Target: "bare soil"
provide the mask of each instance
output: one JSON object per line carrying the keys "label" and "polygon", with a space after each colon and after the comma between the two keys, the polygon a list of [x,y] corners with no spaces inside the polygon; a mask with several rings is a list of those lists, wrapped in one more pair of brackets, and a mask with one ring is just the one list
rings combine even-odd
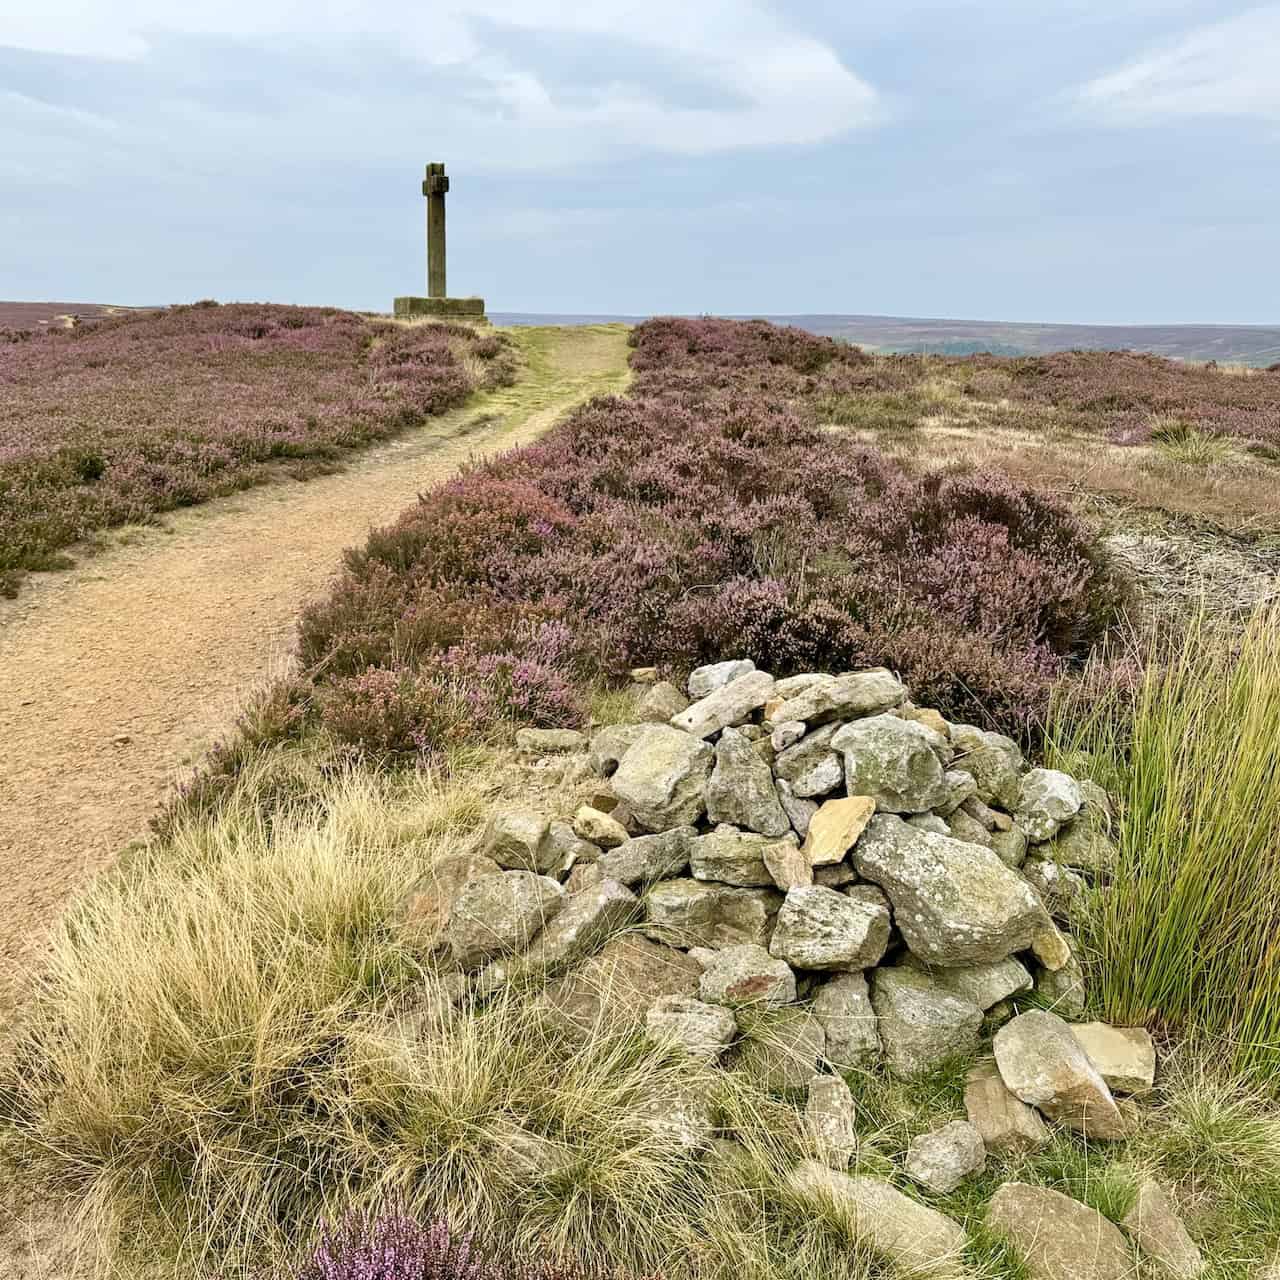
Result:
{"label": "bare soil", "polygon": [[162,525],[115,531],[72,571],[34,578],[16,602],[0,602],[0,1023],[4,1024],[43,932],[72,892],[144,829],[164,793],[230,725],[247,692],[291,661],[295,621],[301,604],[319,592],[339,565],[340,553],[474,456],[533,439],[581,399],[622,388],[626,378],[626,328],[614,325],[513,331],[525,355],[525,372],[516,386],[476,396],[465,406],[358,458],[340,474],[261,488],[168,517]]}

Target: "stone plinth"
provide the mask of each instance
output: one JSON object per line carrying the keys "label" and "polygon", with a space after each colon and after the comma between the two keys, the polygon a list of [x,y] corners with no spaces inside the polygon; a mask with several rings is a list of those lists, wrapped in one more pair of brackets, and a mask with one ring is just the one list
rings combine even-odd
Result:
{"label": "stone plinth", "polygon": [[481,320],[485,319],[485,308],[484,299],[479,297],[457,298],[441,297],[402,296],[394,298],[394,316],[399,317],[428,317]]}

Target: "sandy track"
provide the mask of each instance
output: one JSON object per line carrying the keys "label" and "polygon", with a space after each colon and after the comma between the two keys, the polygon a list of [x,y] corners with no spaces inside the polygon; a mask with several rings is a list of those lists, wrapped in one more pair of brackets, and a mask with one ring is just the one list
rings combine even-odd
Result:
{"label": "sandy track", "polygon": [[470,457],[531,439],[590,394],[618,389],[625,379],[625,330],[617,326],[523,332],[528,367],[518,386],[483,396],[409,435],[360,455],[344,472],[302,484],[287,481],[167,517],[163,528],[130,531],[110,548],[66,573],[35,578],[16,601],[0,604],[0,1025],[39,938],[70,893],[143,831],[166,787],[229,725],[246,692],[288,661],[299,605],[322,589],[339,564],[339,554]]}

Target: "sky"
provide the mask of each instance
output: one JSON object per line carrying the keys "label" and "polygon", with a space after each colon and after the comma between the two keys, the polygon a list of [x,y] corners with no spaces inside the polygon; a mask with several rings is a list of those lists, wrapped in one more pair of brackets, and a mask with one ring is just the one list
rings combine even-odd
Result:
{"label": "sky", "polygon": [[0,298],[145,304],[213,297],[389,309],[393,295],[425,292],[423,164],[443,160],[452,179],[448,203],[450,293],[483,295],[491,311],[646,313],[845,313],[1087,323],[1280,323],[1280,3],[1241,6],[1226,0],[910,0],[589,0],[305,0],[0,0]]}

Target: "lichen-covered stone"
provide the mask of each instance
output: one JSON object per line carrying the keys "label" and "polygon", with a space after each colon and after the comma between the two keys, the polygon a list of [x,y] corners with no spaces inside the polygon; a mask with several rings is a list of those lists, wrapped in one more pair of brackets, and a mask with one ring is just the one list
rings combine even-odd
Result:
{"label": "lichen-covered stone", "polygon": [[958,750],[952,766],[970,773],[975,779],[978,798],[988,805],[996,805],[1011,812],[1018,802],[1020,778],[1024,763],[1021,751],[1013,740],[1004,735],[983,730],[973,725],[952,724],[950,744]]}
{"label": "lichen-covered stone", "polygon": [[895,922],[913,954],[928,963],[946,966],[965,966],[991,962],[1027,948],[1047,922],[1042,905],[1028,884],[984,847],[917,830],[893,815],[876,815],[852,852],[858,874],[884,888],[892,904]]}
{"label": "lichen-covered stone", "polygon": [[404,935],[411,945],[424,952],[432,950],[440,943],[455,900],[467,884],[483,876],[499,874],[502,870],[495,861],[481,854],[447,857],[430,867],[415,883],[405,898],[401,911],[401,925]]}
{"label": "lichen-covered stone", "polygon": [[831,741],[842,726],[837,722],[815,729],[776,756],[773,767],[777,779],[787,783],[795,797],[805,799],[828,794],[841,785],[844,778],[844,765],[839,753],[832,748]]}
{"label": "lichen-covered stone", "polygon": [[693,876],[698,879],[746,887],[773,885],[773,878],[762,856],[769,838],[757,833],[743,831],[723,823],[715,831],[693,839],[690,844],[690,864]]}
{"label": "lichen-covered stone", "polygon": [[793,829],[802,841],[807,835],[810,823],[819,806],[815,800],[797,797],[789,782],[778,777],[776,784],[779,801],[787,815]]}
{"label": "lichen-covered stone", "polygon": [[1035,975],[1035,990],[1049,1009],[1065,1019],[1077,1019],[1084,1015],[1086,1004],[1085,980],[1082,967],[1074,956],[1070,956],[1065,964],[1054,970],[1043,967],[1037,969]]}
{"label": "lichen-covered stone", "polygon": [[[950,968],[933,967],[927,970],[935,984],[967,1000],[985,1011],[1013,995],[1032,990],[1033,978],[1029,971],[1012,956],[1002,960],[974,966]],[[914,967],[925,967],[913,956],[907,963]]]}
{"label": "lichen-covered stone", "polygon": [[720,948],[748,943],[763,947],[767,945],[773,920],[782,902],[782,895],[773,889],[738,888],[683,878],[655,883],[645,896],[646,912],[645,933],[654,940],[674,946]]}
{"label": "lichen-covered stone", "polygon": [[951,1194],[968,1176],[984,1170],[986,1151],[981,1134],[970,1122],[957,1120],[914,1138],[909,1145],[904,1164],[906,1174],[926,1189],[941,1195]]}
{"label": "lichen-covered stone", "polygon": [[712,768],[713,752],[709,745],[698,738],[668,726],[648,725],[624,754],[613,776],[612,788],[619,801],[626,806],[642,828],[655,832],[693,823],[703,814],[705,806],[704,791]]}
{"label": "lichen-covered stone", "polygon": [[1077,816],[1083,804],[1083,796],[1075,780],[1061,771],[1036,767],[1021,778],[1017,805],[1014,815],[1033,843],[1048,840],[1057,834],[1062,825]]}
{"label": "lichen-covered stone", "polygon": [[899,814],[925,812],[944,802],[949,794],[941,756],[946,746],[942,738],[920,723],[885,714],[848,723],[832,738],[831,747],[843,755],[847,789],[850,794],[874,797],[878,811]]}
{"label": "lichen-covered stone", "polygon": [[786,963],[773,957],[763,947],[747,944],[723,948],[699,979],[699,993],[702,1000],[732,1008],[750,1006],[778,1006],[794,1002],[797,994],[795,975]]}
{"label": "lichen-covered stone", "polygon": [[895,1075],[905,1078],[913,1078],[926,1073],[952,1057],[975,1052],[982,1023],[982,1010],[972,1003],[937,986],[925,972],[903,967],[881,967],[871,973],[871,998],[886,1062]]}
{"label": "lichen-covered stone", "polygon": [[640,722],[666,724],[675,716],[688,708],[689,701],[673,683],[662,681],[652,685],[642,698],[637,708],[637,716]]}
{"label": "lichen-covered stone", "polygon": [[656,1001],[647,1014],[646,1023],[648,1034],[655,1042],[675,1045],[689,1055],[702,1060],[713,1060],[719,1057],[732,1042],[737,1032],[737,1025],[732,1011],[722,1006],[712,1005],[689,996],[663,996]]}
{"label": "lichen-covered stone", "polygon": [[731,728],[726,727],[716,745],[714,767],[706,788],[706,808],[708,820],[714,823],[726,823],[771,837],[778,837],[790,831],[791,824],[779,801],[770,767],[756,752],[745,736]]}
{"label": "lichen-covered stone", "polygon": [[601,777],[610,777],[616,770],[622,758],[630,748],[651,726],[646,724],[618,724],[603,727],[592,736],[588,751],[588,759],[591,766]]}
{"label": "lichen-covered stone", "polygon": [[812,1003],[812,1011],[825,1030],[828,1061],[839,1070],[863,1069],[880,1059],[882,1051],[875,1012],[871,1003],[868,985],[864,972],[838,974],[820,987]]}
{"label": "lichen-covered stone", "polygon": [[790,889],[778,913],[769,953],[798,969],[860,971],[876,965],[883,956],[888,943],[890,923],[888,910],[845,895],[833,889],[812,885]]}
{"label": "lichen-covered stone", "polygon": [[837,1075],[815,1075],[809,1080],[805,1114],[805,1126],[818,1158],[831,1169],[846,1171],[856,1150],[856,1107],[851,1090],[843,1078]]}
{"label": "lichen-covered stone", "polygon": [[563,906],[538,934],[526,952],[511,962],[509,973],[549,975],[560,971],[584,956],[598,949],[613,935],[630,924],[641,914],[642,905],[638,897],[618,881],[607,878],[564,898]]}
{"label": "lichen-covered stone", "polygon": [[762,707],[772,694],[774,683],[772,675],[754,670],[733,679],[709,693],[672,718],[671,726],[701,739],[709,737],[726,727],[738,724]]}
{"label": "lichen-covered stone", "polygon": [[548,839],[550,832],[550,820],[547,815],[524,809],[496,811],[489,819],[481,840],[481,853],[505,869],[524,870],[542,874],[555,870],[559,854]]}
{"label": "lichen-covered stone", "polygon": [[455,961],[462,969],[478,968],[488,959],[525,949],[534,937],[563,907],[567,895],[555,880],[526,871],[515,870],[481,877],[468,883],[456,897],[445,932]]}
{"label": "lichen-covered stone", "polygon": [[814,869],[792,834],[766,844],[762,850],[761,857],[775,884],[784,893],[793,888],[813,884]]}
{"label": "lichen-covered stone", "polygon": [[679,877],[688,866],[691,842],[696,837],[696,828],[685,826],[658,833],[629,839],[601,855],[598,861],[603,874],[628,886]]}

